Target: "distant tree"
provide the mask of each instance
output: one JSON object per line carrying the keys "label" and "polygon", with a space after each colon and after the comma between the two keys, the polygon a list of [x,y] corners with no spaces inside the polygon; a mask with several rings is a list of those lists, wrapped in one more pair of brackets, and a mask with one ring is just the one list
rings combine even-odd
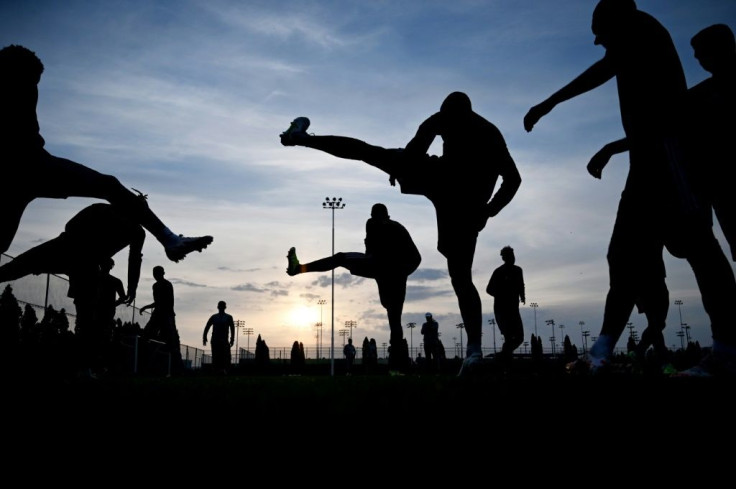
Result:
{"label": "distant tree", "polygon": [[303,354],[303,349],[300,349],[300,343],[295,340],[292,346],[290,358],[291,360],[291,369],[292,373],[297,374],[301,374],[303,370],[304,363]]}
{"label": "distant tree", "polygon": [[577,359],[577,351],[576,347],[572,344],[570,339],[568,335],[565,335],[563,346],[564,361],[567,363],[571,362]]}
{"label": "distant tree", "polygon": [[25,331],[31,332],[37,326],[38,322],[38,317],[34,308],[30,304],[26,304],[23,311],[20,322],[21,334]]}
{"label": "distant tree", "polygon": [[442,362],[446,360],[446,352],[443,344],[441,340],[439,339],[438,338],[436,345],[436,352],[438,360],[438,361]]}
{"label": "distant tree", "polygon": [[0,297],[0,343],[3,347],[3,370],[7,367],[15,367],[19,355],[20,333],[20,322],[22,310],[13,294],[12,288],[8,283]]}
{"label": "distant tree", "polygon": [[17,301],[13,293],[12,287],[7,284],[0,298],[0,341],[3,346],[17,345],[20,339],[20,319],[22,314],[22,310]]}
{"label": "distant tree", "polygon": [[633,335],[629,335],[629,337],[627,341],[627,353],[631,353],[636,351],[636,347],[637,345]]}
{"label": "distant tree", "polygon": [[531,357],[534,362],[538,362],[542,360],[543,356],[543,349],[541,341],[541,338],[533,334],[532,333],[531,340]]}
{"label": "distant tree", "polygon": [[32,357],[40,344],[40,324],[35,310],[30,304],[26,304],[23,311],[20,321],[20,344],[19,355],[27,362],[31,362]]}
{"label": "distant tree", "polygon": [[270,363],[269,349],[264,339],[262,339],[260,334],[259,334],[256,341],[255,356],[255,364],[260,367],[264,367]]}

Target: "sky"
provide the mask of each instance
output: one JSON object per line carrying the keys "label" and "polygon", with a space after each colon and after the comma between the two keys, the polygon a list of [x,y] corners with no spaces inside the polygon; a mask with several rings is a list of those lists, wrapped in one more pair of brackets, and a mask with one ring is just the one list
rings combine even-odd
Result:
{"label": "sky", "polygon": [[[420,326],[429,310],[439,322],[442,343],[449,353],[465,338],[444,258],[436,250],[436,223],[432,204],[422,196],[402,195],[381,171],[357,161],[339,159],[312,149],[282,146],[278,137],[298,115],[310,117],[310,133],[352,136],[383,147],[403,147],[449,93],[460,90],[470,95],[474,110],[500,128],[523,179],[514,200],[486,225],[479,238],[472,273],[483,302],[483,347],[502,346],[502,337],[491,323],[494,303],[484,290],[493,270],[502,263],[499,249],[510,244],[524,273],[527,303],[520,307],[527,339],[536,331],[547,349],[551,334],[582,346],[582,331],[598,336],[608,287],[607,246],[629,164],[626,154],[614,157],[598,181],[584,170],[591,156],[605,143],[623,136],[614,81],[557,107],[527,134],[522,123],[525,113],[600,58],[604,48],[594,45],[590,26],[594,0],[323,1],[81,1],[0,1],[0,44],[24,44],[44,62],[37,112],[47,151],[117,177],[126,186],[147,193],[150,207],[177,235],[213,235],[214,241],[203,253],[192,253],[179,263],[169,261],[153,235],[146,240],[136,306],[151,303],[152,267],[162,265],[175,288],[177,323],[182,343],[199,348],[205,323],[221,299],[239,324],[238,345],[253,347],[259,334],[273,351],[301,341],[305,347],[329,348],[332,337],[339,356],[345,337],[340,330],[351,330],[357,346],[366,337],[388,343],[388,323],[373,281],[352,276],[343,268],[331,272],[287,276],[286,253],[293,245],[302,263],[324,257],[335,251],[364,251],[365,222],[374,203],[385,203],[392,218],[405,225],[420,249],[423,263],[409,279],[402,323]],[[736,3],[732,0],[636,0],[639,8],[655,16],[672,33],[690,87],[708,76],[693,57],[689,39],[703,27],[724,22],[736,30]],[[692,340],[710,346],[710,328],[690,265],[665,253],[671,303],[665,336],[668,347],[681,347],[681,323],[687,323]],[[14,256],[61,233],[65,222],[94,199],[38,199],[29,205],[8,254]],[[113,273],[125,281],[126,250],[116,255]],[[334,212],[323,208],[325,198],[342,197],[345,207]],[[405,337],[416,348],[421,342],[419,328],[406,328]],[[39,301],[19,283],[13,291],[19,300]],[[640,334],[646,319],[634,311],[630,329]],[[715,233],[726,250],[726,243],[716,222]],[[441,154],[439,138],[429,152]],[[625,346],[627,331],[617,346]]]}

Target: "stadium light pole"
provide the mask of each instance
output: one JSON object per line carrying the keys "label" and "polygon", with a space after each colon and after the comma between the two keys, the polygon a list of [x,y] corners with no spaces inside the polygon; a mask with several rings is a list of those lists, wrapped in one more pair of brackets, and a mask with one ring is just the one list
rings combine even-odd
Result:
{"label": "stadium light pole", "polygon": [[[332,216],[332,257],[335,253],[335,210],[344,209],[345,205],[342,198],[334,197],[331,199],[327,196],[325,200],[322,204],[323,209],[331,210]],[[331,292],[332,296],[331,307],[331,350],[330,354],[331,376],[334,376],[335,369],[334,366],[334,337],[335,333],[334,328],[334,291],[335,273],[333,269],[331,273],[332,277],[332,283]]]}
{"label": "stadium light pole", "polygon": [[561,346],[560,351],[563,352],[564,352],[564,335],[563,330],[565,327],[564,323],[557,326],[559,327],[560,333]]}
{"label": "stadium light pole", "polygon": [[243,320],[235,320],[234,323],[235,323],[236,333],[236,356],[239,361],[239,342],[240,328],[245,326],[245,321]]}
{"label": "stadium light pole", "polygon": [[345,346],[346,340],[345,338],[348,336],[349,332],[349,330],[347,329],[340,329],[338,332],[339,336],[342,336],[343,338],[343,347]]}
{"label": "stadium light pole", "polygon": [[688,331],[690,327],[685,323],[683,322],[681,310],[681,306],[684,304],[682,300],[678,299],[674,301],[674,304],[678,306],[678,310],[679,314],[681,330],[684,332],[687,343],[688,345],[690,342],[690,338],[689,333]]}
{"label": "stadium light pole", "polygon": [[345,325],[348,329],[349,327],[349,338],[353,338],[353,328],[357,326],[357,322],[353,320],[347,320],[345,321]]}
{"label": "stadium light pole", "polygon": [[246,359],[248,358],[249,348],[249,340],[250,336],[254,334],[254,332],[253,328],[244,328],[243,332],[247,337],[248,338],[247,343],[246,355]]}
{"label": "stadium light pole", "polygon": [[583,353],[585,353],[585,337],[583,329],[583,327],[585,324],[585,322],[583,321],[579,321],[579,324],[581,332],[581,346],[583,350]]}
{"label": "stadium light pole", "polygon": [[320,340],[321,322],[317,322],[316,324],[315,322],[315,328],[317,328],[316,333],[316,359],[320,359]]}
{"label": "stadium light pole", "polygon": [[322,343],[323,337],[323,305],[326,304],[326,300],[320,298],[317,302],[320,307],[320,324],[319,322],[320,328],[319,349],[319,353],[318,358],[321,358],[323,341]]}
{"label": "stadium light pole", "polygon": [[463,346],[463,336],[462,332],[464,328],[464,323],[460,323],[455,326],[459,329],[460,329],[460,353],[461,361],[464,357]]}
{"label": "stadium light pole", "polygon": [[[410,330],[410,351],[413,350],[413,330],[416,326],[416,323],[412,322],[411,322],[407,324],[407,328],[411,329]],[[410,358],[415,358],[412,355],[410,352]]]}
{"label": "stadium light pole", "polygon": [[549,319],[551,320],[546,320],[546,324],[552,326],[552,336],[550,339],[552,347],[552,357],[556,356],[555,355],[555,331],[554,329],[555,323],[553,319]]}
{"label": "stadium light pole", "polygon": [[538,303],[534,302],[530,303],[530,307],[532,307],[534,311],[534,321],[535,333],[535,337],[538,337],[537,326],[537,313]]}
{"label": "stadium light pole", "polygon": [[488,320],[488,323],[492,325],[493,337],[493,341],[494,355],[496,352],[496,335],[495,330],[496,322],[494,318]]}

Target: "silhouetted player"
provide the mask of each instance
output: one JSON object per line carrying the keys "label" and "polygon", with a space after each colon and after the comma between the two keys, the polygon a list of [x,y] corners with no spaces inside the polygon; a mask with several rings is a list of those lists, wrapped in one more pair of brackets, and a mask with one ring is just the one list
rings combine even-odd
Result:
{"label": "silhouetted player", "polygon": [[[700,31],[690,40],[695,56],[706,71],[710,72],[712,76],[689,89],[684,102],[683,118],[679,124],[689,160],[688,169],[691,173],[694,189],[703,204],[712,206],[730,247],[732,258],[736,261],[736,203],[732,189],[736,167],[733,163],[734,155],[731,138],[736,130],[733,117],[736,112],[736,45],[733,32],[724,24],[715,24]],[[628,150],[628,141],[624,139],[607,144],[596,153],[588,165],[589,174],[601,179],[602,172],[612,156]],[[666,358],[668,353],[662,332],[664,324],[644,329],[636,351],[640,356],[652,345],[659,358]]]}
{"label": "silhouetted player", "polygon": [[687,100],[691,123],[688,127],[695,131],[694,138],[695,155],[694,166],[699,172],[697,176],[704,192],[712,206],[724,235],[729,244],[732,258],[736,262],[736,194],[733,190],[736,179],[736,151],[733,140],[736,129],[736,44],[733,31],[726,24],[714,24],[700,31],[691,39],[694,55],[701,65],[711,76],[689,89]]}
{"label": "silhouetted player", "polygon": [[233,316],[225,312],[227,306],[225,301],[219,301],[217,305],[218,312],[209,317],[203,332],[203,345],[207,346],[207,339],[210,329],[212,329],[211,341],[212,365],[214,370],[218,373],[225,374],[231,363],[231,351],[230,349],[233,345],[235,337],[235,328]]}
{"label": "silhouetted player", "polygon": [[[391,182],[399,181],[401,193],[423,195],[433,203],[436,214],[438,234],[438,250],[447,260],[448,270],[467,334],[467,357],[459,374],[467,372],[482,359],[481,345],[482,307],[480,296],[472,280],[472,267],[478,235],[490,218],[498,214],[511,200],[521,184],[521,178],[501,133],[496,126],[473,111],[470,99],[464,92],[452,92],[443,102],[439,111],[421,123],[414,138],[402,149],[388,149],[371,145],[353,138],[337,136],[314,136],[306,133],[310,121],[305,117],[295,118],[290,128],[281,135],[281,143],[287,146],[299,145],[317,149],[341,158],[361,160],[391,175]],[[431,156],[426,153],[437,135],[443,139],[443,156]],[[500,188],[494,193],[499,176],[503,179]]]}
{"label": "silhouetted player", "polygon": [[494,298],[493,306],[495,319],[501,333],[504,337],[504,341],[499,358],[503,367],[508,367],[512,358],[513,352],[523,343],[524,335],[523,323],[519,311],[519,303],[525,303],[525,287],[522,268],[515,264],[515,256],[513,248],[507,246],[501,249],[500,255],[505,263],[493,271],[485,291]]}
{"label": "silhouetted player", "polygon": [[[68,296],[74,300],[76,315],[75,333],[81,348],[80,359],[83,369],[91,369],[95,375],[98,370],[108,367],[108,352],[116,306],[123,303],[130,304],[134,301],[139,280],[142,257],[142,249],[146,234],[143,228],[118,207],[105,203],[95,203],[83,209],[68,221],[60,235],[25,252],[0,267],[0,282],[15,280],[33,274],[63,274],[69,277]],[[127,290],[119,300],[115,300],[115,294],[120,292],[120,286],[113,284],[112,292],[108,290],[111,279],[120,280],[109,275],[113,256],[125,248],[129,248]]]}
{"label": "silhouetted player", "polygon": [[736,285],[730,265],[712,232],[703,208],[696,200],[684,160],[684,150],[678,136],[677,120],[686,92],[685,77],[675,47],[667,30],[652,16],[637,9],[634,0],[601,0],[594,9],[592,27],[596,44],[606,48],[605,55],[571,82],[538,105],[531,108],[523,120],[527,132],[558,104],[589,91],[614,78],[617,83],[621,116],[626,138],[614,143],[616,153],[629,149],[630,169],[620,201],[608,252],[610,282],[601,332],[585,360],[593,371],[606,364],[636,304],[645,312],[650,327],[664,328],[669,302],[662,254],[665,243],[672,255],[688,258],[701,290],[704,306],[710,317],[715,349],[736,345],[736,330],[730,327],[725,309],[736,292]]}
{"label": "silhouetted player", "polygon": [[294,248],[289,249],[287,273],[292,276],[302,273],[331,271],[338,267],[346,268],[353,275],[374,279],[377,285],[381,304],[386,310],[389,322],[391,351],[389,357],[389,365],[392,370],[408,368],[409,353],[404,338],[401,318],[406,294],[407,279],[418,267],[421,261],[421,256],[407,229],[398,222],[391,219],[384,204],[378,203],[373,205],[370,218],[366,221],[365,252],[339,252],[331,256],[307,263],[301,264],[298,259]]}
{"label": "silhouetted player", "polygon": [[125,248],[129,246],[128,267],[128,285],[125,300],[120,303],[130,304],[134,301],[140,276],[142,257],[142,249],[145,239],[145,231],[138,223],[131,220],[129,215],[117,207],[106,203],[94,203],[83,209],[68,221],[63,232],[58,236],[24,252],[11,261],[0,266],[0,282],[11,281],[33,274],[63,274],[69,277],[69,297],[74,298],[76,286],[86,280],[96,280],[100,270],[100,265]]}
{"label": "silhouetted player", "polygon": [[140,312],[153,308],[151,316],[144,329],[144,336],[149,339],[154,339],[165,343],[171,358],[171,374],[176,375],[182,373],[184,365],[181,354],[180,339],[175,320],[173,284],[165,278],[165,269],[161,266],[155,266],[152,271],[155,282],[152,287],[153,297],[153,302],[140,308]]}
{"label": "silhouetted player", "polygon": [[127,189],[113,176],[100,173],[81,164],[52,155],[44,149],[45,141],[41,135],[36,113],[38,94],[38,84],[44,69],[43,65],[35,53],[20,45],[10,45],[0,49],[0,97],[2,108],[0,119],[0,149],[3,177],[0,186],[0,252],[8,251],[27,205],[36,198],[52,198],[85,197],[102,199],[121,207],[156,237],[164,247],[168,258],[176,263],[194,250],[201,251],[213,241],[211,236],[191,238],[178,235],[168,229],[149,208],[146,202]]}

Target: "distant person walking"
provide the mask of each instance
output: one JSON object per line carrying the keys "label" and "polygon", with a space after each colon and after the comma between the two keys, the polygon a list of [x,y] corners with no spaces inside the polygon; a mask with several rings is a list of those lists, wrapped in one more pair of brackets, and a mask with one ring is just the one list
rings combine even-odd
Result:
{"label": "distant person walking", "polygon": [[233,346],[235,337],[235,328],[233,316],[225,312],[227,306],[225,301],[219,301],[217,305],[218,312],[209,317],[203,332],[203,345],[207,346],[209,330],[212,330],[210,343],[211,347],[213,370],[217,373],[226,374],[231,362],[231,347]]}
{"label": "distant person walking", "polygon": [[523,324],[519,310],[519,303],[526,304],[524,279],[522,268],[515,264],[516,260],[513,248],[508,245],[501,249],[500,255],[504,263],[493,271],[485,291],[494,298],[493,306],[494,314],[499,330],[504,337],[504,342],[499,357],[504,368],[509,368],[514,351],[523,343],[524,337]]}
{"label": "distant person walking", "polygon": [[153,302],[140,308],[140,313],[148,309],[153,309],[150,319],[144,329],[144,336],[148,338],[163,342],[166,346],[171,360],[171,375],[177,375],[182,373],[184,367],[181,352],[180,337],[176,326],[174,306],[174,292],[173,285],[165,277],[165,269],[161,266],[156,266],[152,269],[155,282],[152,287],[153,295]]}

